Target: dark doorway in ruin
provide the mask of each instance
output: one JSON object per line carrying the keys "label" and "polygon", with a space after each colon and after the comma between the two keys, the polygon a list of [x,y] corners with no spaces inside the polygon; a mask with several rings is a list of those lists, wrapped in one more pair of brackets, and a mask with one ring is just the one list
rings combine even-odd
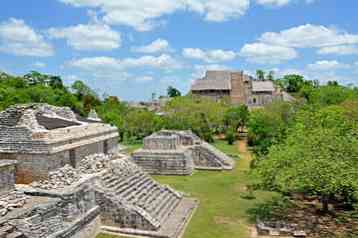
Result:
{"label": "dark doorway in ruin", "polygon": [[103,143],[103,152],[104,154],[108,154],[108,140],[105,140]]}
{"label": "dark doorway in ruin", "polygon": [[74,168],[76,168],[76,153],[74,149],[70,150],[69,153],[70,165]]}

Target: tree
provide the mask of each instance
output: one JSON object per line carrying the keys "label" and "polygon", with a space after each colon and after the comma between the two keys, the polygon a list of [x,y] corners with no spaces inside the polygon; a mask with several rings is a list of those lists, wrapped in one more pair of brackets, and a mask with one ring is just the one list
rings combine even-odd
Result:
{"label": "tree", "polygon": [[274,71],[270,71],[267,76],[267,80],[270,81],[274,81],[274,80],[275,76],[274,78],[275,72]]}
{"label": "tree", "polygon": [[177,89],[171,86],[169,86],[167,90],[167,95],[172,98],[176,97],[180,97],[181,96],[181,92]]}
{"label": "tree", "polygon": [[226,125],[226,127],[230,127],[234,129],[237,133],[238,129],[240,129],[242,130],[246,125],[248,121],[249,117],[249,111],[247,106],[245,105],[239,105],[241,106],[236,106],[229,108],[226,112],[224,116],[224,120]]}
{"label": "tree", "polygon": [[83,82],[79,80],[73,83],[71,87],[74,91],[80,101],[83,97],[87,95],[88,96],[92,96],[96,98],[98,98],[98,95],[89,87]]}
{"label": "tree", "polygon": [[236,139],[236,130],[234,128],[230,127],[226,130],[225,136],[225,140],[226,139],[229,145],[233,145]]}
{"label": "tree", "polygon": [[256,73],[257,79],[263,81],[265,80],[265,72],[262,70],[257,70]]}
{"label": "tree", "polygon": [[254,110],[250,114],[249,120],[247,124],[248,134],[248,141],[249,145],[254,147],[254,152],[258,154],[266,154],[272,145],[281,141],[286,137],[288,126],[292,119],[295,112],[294,105],[284,102],[277,102],[267,105],[263,108]]}
{"label": "tree", "polygon": [[225,112],[227,109],[227,105],[222,102],[217,102],[209,98],[204,97],[187,96],[183,97],[178,97],[174,98],[167,103],[164,109],[165,110],[164,123],[165,127],[168,129],[187,130],[191,130],[201,137],[209,142],[213,140],[213,135],[215,132],[222,131],[223,127],[223,121]]}
{"label": "tree", "polygon": [[296,93],[294,92],[299,92],[306,83],[304,77],[300,75],[295,74],[291,74],[289,75],[285,75],[283,79],[283,83],[285,88],[287,92]]}
{"label": "tree", "polygon": [[357,121],[353,122],[346,117],[346,113],[344,108],[337,106],[333,106],[316,111],[304,110],[299,113],[296,119],[296,123],[285,141],[270,148],[268,155],[257,163],[253,174],[258,178],[259,186],[266,189],[277,191],[284,193],[301,193],[318,196],[322,202],[322,206],[324,213],[328,211],[330,201],[334,198],[344,197],[347,200],[351,200],[358,190],[358,140],[354,132]]}

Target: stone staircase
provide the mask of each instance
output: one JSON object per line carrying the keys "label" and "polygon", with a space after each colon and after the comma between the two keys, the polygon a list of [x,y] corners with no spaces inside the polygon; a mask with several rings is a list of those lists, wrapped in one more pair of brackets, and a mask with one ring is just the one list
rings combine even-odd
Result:
{"label": "stone staircase", "polygon": [[211,160],[213,160],[213,163],[217,163],[221,164],[222,168],[225,170],[232,170],[235,165],[235,160],[230,157],[213,146],[206,142],[203,142],[199,145],[195,146],[195,148],[203,153],[207,154],[207,157]]}
{"label": "stone staircase", "polygon": [[108,170],[101,176],[102,189],[108,193],[109,192],[114,196],[110,199],[120,201],[121,204],[125,204],[135,209],[137,213],[141,214],[145,213],[150,216],[147,220],[157,227],[158,222],[161,223],[169,216],[178,205],[182,199],[182,195],[178,193],[166,186],[161,185],[152,179],[135,165],[132,162],[124,160],[120,160],[116,166],[115,164],[113,169]]}

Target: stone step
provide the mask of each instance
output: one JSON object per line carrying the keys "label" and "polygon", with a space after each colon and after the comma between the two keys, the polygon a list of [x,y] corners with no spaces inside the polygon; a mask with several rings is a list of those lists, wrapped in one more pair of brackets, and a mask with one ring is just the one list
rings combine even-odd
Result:
{"label": "stone step", "polygon": [[142,176],[144,177],[141,177],[141,179],[139,179],[136,183],[132,184],[132,185],[125,196],[123,196],[123,198],[128,199],[131,197],[135,197],[136,194],[141,191],[143,184],[145,184],[148,180],[150,178]]}
{"label": "stone step", "polygon": [[139,190],[139,193],[136,194],[134,200],[136,204],[142,197],[147,195],[148,193],[148,188],[152,187],[153,185],[153,183],[151,179],[149,177],[144,184],[143,182],[143,184]]}
{"label": "stone step", "polygon": [[156,185],[154,185],[152,190],[149,193],[149,195],[144,197],[143,200],[139,201],[140,206],[147,210],[148,204],[152,204],[150,203],[160,194],[161,190],[160,186]]}
{"label": "stone step", "polygon": [[120,186],[115,189],[116,194],[120,194],[122,196],[120,197],[125,197],[129,195],[130,195],[132,189],[135,188],[136,188],[136,183],[142,179],[141,177],[137,177],[134,179],[132,179],[128,182]]}
{"label": "stone step", "polygon": [[161,189],[161,193],[151,201],[150,202],[148,205],[148,210],[151,214],[155,214],[155,209],[159,209],[161,203],[165,201],[165,200],[168,195],[167,191],[163,189]]}
{"label": "stone step", "polygon": [[144,205],[147,200],[148,200],[150,195],[155,192],[158,187],[158,185],[156,184],[152,184],[147,190],[143,192],[144,195],[139,198],[136,203],[141,206],[142,205]]}
{"label": "stone step", "polygon": [[173,211],[179,203],[180,201],[181,200],[174,196],[171,196],[169,201],[166,204],[160,211],[157,216],[158,220],[162,221],[166,219]]}
{"label": "stone step", "polygon": [[163,209],[166,207],[167,203],[171,200],[172,196],[172,194],[171,194],[167,191],[166,190],[165,195],[162,199],[158,202],[154,208],[153,213],[154,216],[157,217],[158,217],[158,215],[162,210]]}
{"label": "stone step", "polygon": [[147,183],[150,182],[150,178],[146,177],[144,177],[139,183],[132,186],[131,189],[127,191],[127,195],[123,196],[123,198],[128,200],[132,202],[136,202],[138,198],[137,198],[144,190]]}

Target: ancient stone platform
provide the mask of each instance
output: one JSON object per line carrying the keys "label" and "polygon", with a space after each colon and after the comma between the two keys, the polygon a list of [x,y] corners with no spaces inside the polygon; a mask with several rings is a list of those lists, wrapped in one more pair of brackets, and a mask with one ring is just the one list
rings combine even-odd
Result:
{"label": "ancient stone platform", "polygon": [[58,169],[67,164],[75,167],[83,157],[96,153],[118,153],[118,129],[107,124],[102,123],[97,120],[91,120],[78,117],[77,115],[68,108],[57,107],[46,104],[27,104],[25,105],[15,105],[0,113],[0,160],[15,160],[18,162],[17,167],[17,183],[23,183],[27,184],[37,180],[48,179],[49,171]]}
{"label": "ancient stone platform", "polygon": [[[126,155],[117,153],[117,130],[111,126],[88,120],[79,120],[72,112],[65,108],[59,108],[41,104],[16,106],[0,114],[0,238],[94,238],[101,231],[111,230],[121,234],[174,238],[180,237],[199,203],[195,200],[187,198],[168,186],[162,185],[155,181]],[[24,175],[29,175],[31,180],[16,179],[17,175],[22,179]],[[171,140],[172,146],[179,143],[174,135],[175,141]],[[20,181],[28,184],[14,184]],[[11,157],[15,160],[5,160]]]}
{"label": "ancient stone platform", "polygon": [[144,147],[136,151],[131,155],[134,162],[143,168],[143,170],[151,174],[160,175],[189,175],[193,173],[194,169],[209,170],[232,170],[236,162],[234,160],[211,145],[202,140],[190,131],[174,131],[162,130],[144,139]]}

